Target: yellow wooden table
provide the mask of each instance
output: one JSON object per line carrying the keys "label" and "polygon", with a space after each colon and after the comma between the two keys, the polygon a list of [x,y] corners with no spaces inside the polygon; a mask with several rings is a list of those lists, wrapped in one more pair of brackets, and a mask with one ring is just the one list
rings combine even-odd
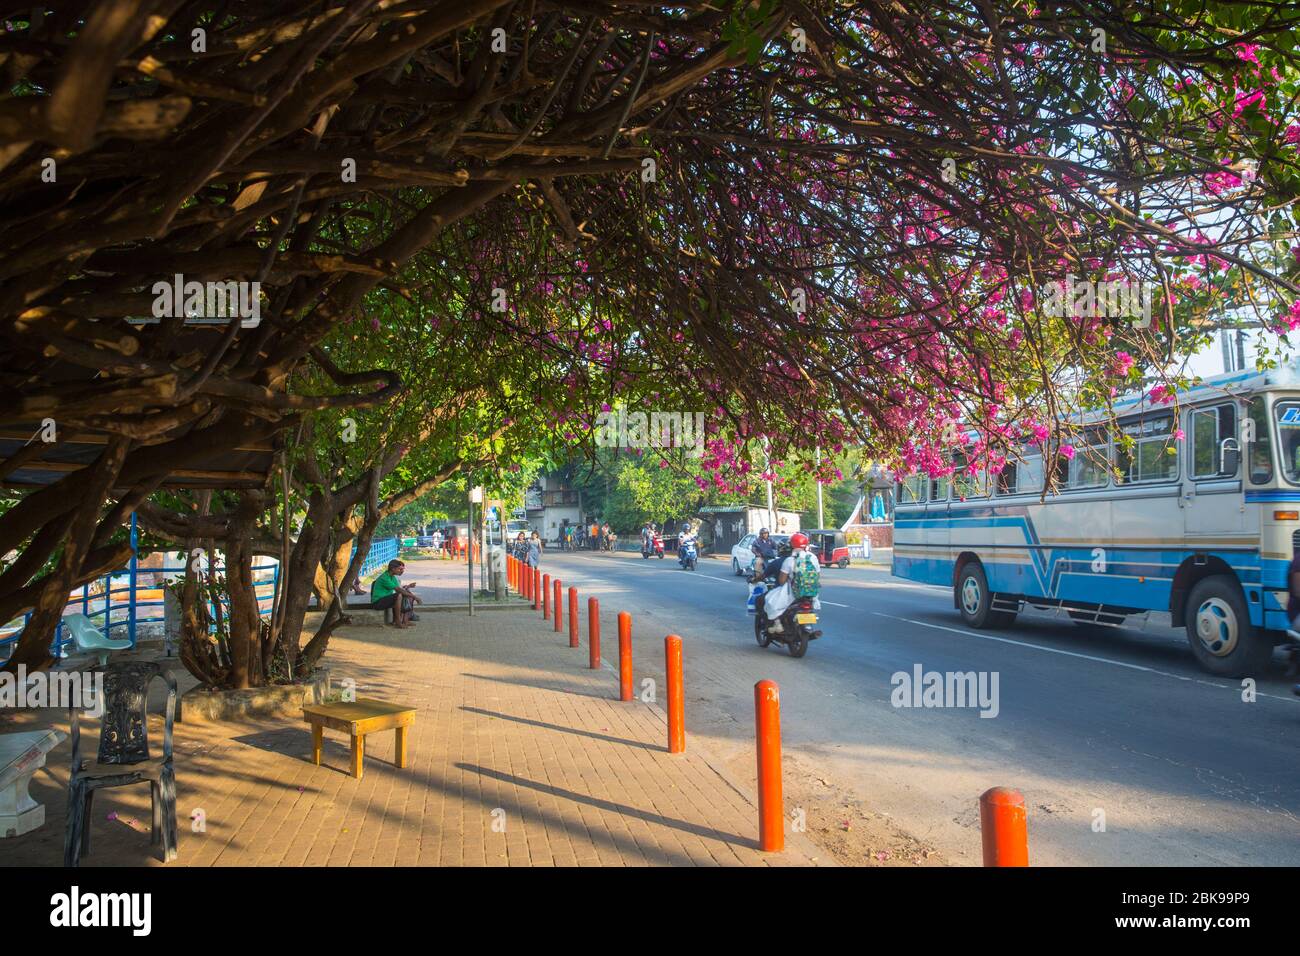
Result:
{"label": "yellow wooden table", "polygon": [[319,767],[321,763],[324,728],[348,732],[351,738],[351,775],[358,780],[362,777],[365,736],[370,733],[391,729],[395,730],[395,764],[399,769],[406,766],[407,728],[415,722],[415,709],[373,699],[359,698],[354,701],[303,705],[304,718],[312,727],[312,762]]}

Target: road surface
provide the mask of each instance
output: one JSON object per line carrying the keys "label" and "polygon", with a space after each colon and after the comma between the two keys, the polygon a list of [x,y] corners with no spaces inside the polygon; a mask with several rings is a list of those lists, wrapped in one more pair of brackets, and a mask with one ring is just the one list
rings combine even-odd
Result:
{"label": "road surface", "polygon": [[[1167,614],[1144,629],[1086,629],[1046,612],[1027,612],[1005,631],[973,631],[961,625],[948,590],[894,580],[884,568],[863,566],[822,571],[822,636],[801,660],[791,659],[781,646],[758,648],[744,603],[746,586],[721,559],[703,560],[695,573],[679,570],[673,557],[643,561],[639,555],[547,552],[541,569],[579,588],[582,598],[598,596],[605,616],[624,609],[633,613],[637,677],[662,681],[662,637],[671,631],[684,638],[688,734],[700,738],[738,773],[753,777],[753,684],[767,677],[780,683],[789,800],[822,786],[842,804],[849,794],[954,864],[980,862],[977,797],[992,785],[1021,789],[1029,810],[1031,863],[1053,865],[1300,865],[1300,699],[1292,696],[1279,653],[1272,671],[1258,682],[1254,702],[1245,702],[1241,682],[1210,676],[1196,666],[1182,631],[1169,628]],[[997,673],[997,715],[983,718],[975,707],[893,707],[894,674],[913,674],[917,664],[925,671]],[[606,632],[606,666],[616,659],[616,639]]]}

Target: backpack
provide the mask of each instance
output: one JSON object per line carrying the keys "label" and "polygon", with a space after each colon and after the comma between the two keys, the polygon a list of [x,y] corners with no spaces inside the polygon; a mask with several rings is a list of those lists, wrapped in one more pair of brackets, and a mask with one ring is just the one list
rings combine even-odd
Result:
{"label": "backpack", "polygon": [[793,571],[790,579],[792,595],[797,598],[809,598],[817,596],[820,586],[820,576],[818,567],[810,555],[805,552],[796,557]]}

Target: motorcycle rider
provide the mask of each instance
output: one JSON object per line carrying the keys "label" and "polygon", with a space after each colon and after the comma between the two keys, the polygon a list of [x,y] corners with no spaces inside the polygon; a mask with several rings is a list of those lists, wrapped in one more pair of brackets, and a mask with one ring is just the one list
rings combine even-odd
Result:
{"label": "motorcycle rider", "polygon": [[689,523],[683,525],[682,529],[679,531],[678,542],[679,565],[684,567],[685,561],[684,557],[687,545],[695,540],[696,537]]}
{"label": "motorcycle rider", "polygon": [[750,583],[759,583],[764,579],[765,575],[764,571],[770,562],[776,560],[777,554],[775,542],[771,539],[769,529],[763,527],[751,546],[751,551],[755,556],[753,577],[750,579]]}
{"label": "motorcycle rider", "polygon": [[[820,574],[820,565],[816,555],[809,548],[809,537],[801,532],[795,532],[790,539],[792,553],[781,565],[777,580],[778,586],[767,593],[763,600],[763,609],[769,620],[768,633],[782,633],[784,629],[780,618],[795,599],[791,580],[797,568],[807,567]],[[813,599],[814,610],[820,610],[820,601],[814,594]]]}

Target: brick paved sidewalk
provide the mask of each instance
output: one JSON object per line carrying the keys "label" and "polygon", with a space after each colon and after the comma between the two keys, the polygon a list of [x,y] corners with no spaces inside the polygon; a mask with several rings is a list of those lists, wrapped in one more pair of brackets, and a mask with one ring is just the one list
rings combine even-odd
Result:
{"label": "brick paved sidewalk", "polygon": [[[826,865],[832,861],[802,835],[787,833],[787,851],[766,855],[756,849],[757,819],[752,780],[735,781],[689,737],[686,755],[667,754],[665,715],[657,705],[618,702],[616,679],[610,669],[588,670],[584,597],[581,650],[568,648],[566,639],[529,610],[499,610],[478,615],[430,612],[410,629],[355,628],[336,634],[325,660],[335,683],[351,676],[360,695],[409,704],[417,709],[406,770],[395,769],[392,733],[368,737],[364,777],[359,783],[348,776],[348,738],[327,730],[322,767],[312,766],[307,724],[291,719],[177,726],[179,865]],[[104,790],[95,798],[91,849],[82,866],[159,865],[148,843],[148,786]],[[32,794],[47,807],[47,824],[31,835],[0,841],[0,865],[61,865],[69,751],[65,742],[33,780]],[[63,715],[47,710],[26,712],[0,724],[0,731],[67,725]],[[448,587],[445,575],[465,573],[463,563],[407,574],[412,584]],[[613,612],[602,613],[606,658],[617,656]],[[207,832],[192,833],[188,820],[201,808]],[[161,748],[161,720],[150,734]],[[93,734],[82,750],[93,753]]]}

